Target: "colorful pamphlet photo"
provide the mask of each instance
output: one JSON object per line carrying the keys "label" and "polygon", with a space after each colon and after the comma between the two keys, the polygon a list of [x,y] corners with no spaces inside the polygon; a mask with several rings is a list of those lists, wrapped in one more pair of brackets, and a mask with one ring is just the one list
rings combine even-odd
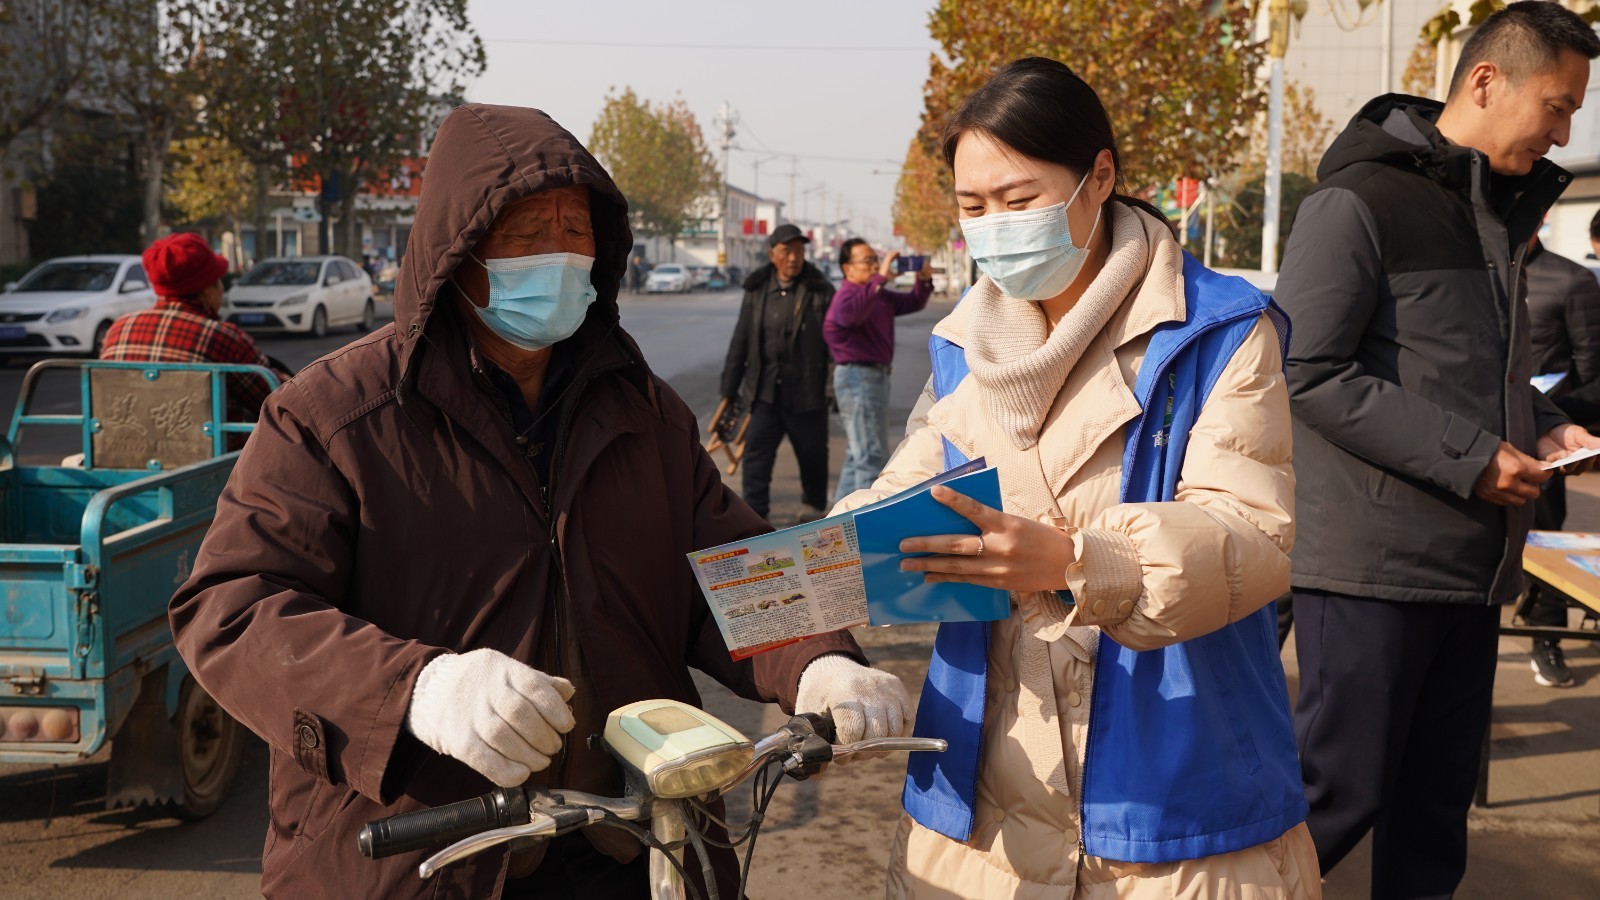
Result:
{"label": "colorful pamphlet photo", "polygon": [[1010,598],[1006,591],[954,583],[926,584],[921,573],[900,571],[899,543],[906,537],[940,534],[977,534],[977,527],[930,496],[930,488],[941,484],[995,508],[1001,508],[998,473],[980,458],[869,506],[785,530],[688,554],[688,558],[732,656],[739,659],[817,634],[865,624],[884,625],[917,622],[992,621],[1009,615]]}

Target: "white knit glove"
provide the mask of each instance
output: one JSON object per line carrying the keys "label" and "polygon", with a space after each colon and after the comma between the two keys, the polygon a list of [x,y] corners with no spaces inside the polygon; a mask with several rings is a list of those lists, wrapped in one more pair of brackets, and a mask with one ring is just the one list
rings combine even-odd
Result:
{"label": "white knit glove", "polygon": [[412,734],[435,751],[462,761],[501,787],[520,786],[532,772],[546,768],[561,746],[561,735],[574,727],[575,721],[567,702],[575,690],[568,680],[548,675],[487,647],[465,653],[440,656],[429,662],[418,676],[405,723]]}
{"label": "white knit glove", "polygon": [[820,656],[805,667],[799,680],[796,713],[831,713],[837,733],[837,743],[844,744],[869,738],[905,736],[910,733],[913,723],[910,699],[900,679],[890,673],[860,665],[847,655],[835,653]]}

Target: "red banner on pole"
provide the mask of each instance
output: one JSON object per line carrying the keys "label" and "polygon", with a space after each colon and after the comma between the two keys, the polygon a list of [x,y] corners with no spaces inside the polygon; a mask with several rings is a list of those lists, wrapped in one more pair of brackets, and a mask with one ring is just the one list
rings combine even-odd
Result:
{"label": "red banner on pole", "polygon": [[1177,184],[1177,202],[1180,208],[1187,209],[1195,203],[1199,196],[1200,183],[1197,179],[1187,178],[1179,178]]}

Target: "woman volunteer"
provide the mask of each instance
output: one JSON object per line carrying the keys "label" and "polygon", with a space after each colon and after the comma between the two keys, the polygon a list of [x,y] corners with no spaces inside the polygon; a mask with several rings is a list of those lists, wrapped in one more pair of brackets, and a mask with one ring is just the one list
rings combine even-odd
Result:
{"label": "woman volunteer", "polygon": [[1009,589],[1014,609],[1007,621],[942,625],[918,713],[917,734],[949,739],[952,749],[911,761],[889,875],[891,898],[1317,897],[1321,892],[1291,728],[1271,601],[1288,589],[1293,497],[1288,400],[1281,369],[1288,322],[1262,295],[1241,280],[1216,275],[1182,252],[1165,220],[1149,205],[1117,194],[1120,160],[1107,116],[1094,90],[1061,63],[1033,57],[1006,65],[964,103],[943,132],[965,239],[984,276],[933,333],[933,377],[908,426],[907,437],[873,487],[843,501],[849,508],[905,488],[961,461],[982,457],[999,470],[1005,513],[939,488],[934,495],[981,528],[980,536],[936,536],[905,540],[906,567],[940,579]]}

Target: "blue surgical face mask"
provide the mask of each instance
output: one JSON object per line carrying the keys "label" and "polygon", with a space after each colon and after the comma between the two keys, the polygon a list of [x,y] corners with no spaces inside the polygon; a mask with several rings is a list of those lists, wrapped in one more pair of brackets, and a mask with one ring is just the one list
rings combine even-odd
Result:
{"label": "blue surgical face mask", "polygon": [[959,221],[968,247],[978,267],[1007,297],[1038,302],[1050,299],[1062,293],[1078,276],[1088,256],[1088,248],[1100,222],[1100,210],[1082,247],[1074,245],[1066,211],[1088,181],[1085,177],[1068,201],[1044,208],[989,214]]}
{"label": "blue surgical face mask", "polygon": [[595,258],[574,253],[553,253],[525,257],[478,260],[487,270],[489,297],[486,309],[473,306],[482,322],[498,336],[515,346],[528,351],[542,350],[571,336],[578,330],[597,294],[590,277]]}

